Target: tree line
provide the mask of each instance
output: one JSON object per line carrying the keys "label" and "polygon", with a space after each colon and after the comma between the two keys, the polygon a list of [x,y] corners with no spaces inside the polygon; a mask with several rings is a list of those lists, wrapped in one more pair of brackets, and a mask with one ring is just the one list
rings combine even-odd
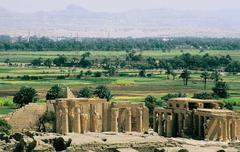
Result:
{"label": "tree line", "polygon": [[193,37],[167,38],[130,38],[132,37],[126,38],[66,38],[59,40],[54,40],[47,37],[41,37],[33,36],[28,38],[18,37],[12,37],[4,35],[0,35],[0,50],[6,50],[4,51],[13,50],[38,51],[68,51],[72,50],[81,51],[118,51],[141,50],[158,50],[167,51],[173,49],[189,48],[193,48],[201,50],[240,50],[240,38],[197,38]]}
{"label": "tree line", "polygon": [[[33,87],[27,86],[22,86],[19,91],[15,94],[12,101],[20,107],[30,103],[35,102],[39,99],[38,98],[37,89],[36,91]],[[101,99],[105,99],[108,101],[110,101],[111,100],[113,96],[111,90],[107,87],[103,85],[99,85],[94,89],[87,87],[80,89],[77,95],[77,97],[91,98],[95,96]],[[64,89],[62,85],[56,84],[57,85],[53,85],[47,92],[46,96],[46,100],[52,100],[60,98],[64,98]]]}
{"label": "tree line", "polygon": [[[31,65],[36,66],[46,66],[50,68],[53,66],[62,67],[73,67],[92,68],[90,67],[103,68],[104,70],[108,70],[114,74],[117,70],[121,68],[136,69],[165,69],[168,75],[173,74],[174,70],[188,69],[190,70],[211,71],[218,70],[235,73],[240,72],[240,62],[232,59],[230,55],[223,56],[217,57],[219,56],[210,56],[209,54],[199,55],[193,55],[186,53],[176,57],[168,59],[160,59],[153,57],[144,58],[139,52],[133,51],[127,53],[126,58],[108,58],[106,57],[102,59],[95,59],[91,57],[91,53],[89,52],[83,54],[79,57],[70,58],[64,55],[58,55],[58,57],[52,59],[48,58],[49,59],[36,58],[31,61]],[[10,60],[6,59],[5,63],[10,66]]]}

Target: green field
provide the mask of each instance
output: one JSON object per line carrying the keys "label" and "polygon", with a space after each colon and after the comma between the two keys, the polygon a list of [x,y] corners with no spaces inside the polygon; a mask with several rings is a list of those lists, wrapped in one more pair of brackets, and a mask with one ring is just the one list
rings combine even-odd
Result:
{"label": "green field", "polygon": [[0,116],[3,115],[5,115],[11,112],[14,112],[16,110],[10,107],[0,107]]}
{"label": "green field", "polygon": [[[3,66],[5,67],[0,67],[0,77],[14,76],[14,77],[26,75],[35,76],[41,76],[44,78],[41,80],[36,80],[4,79],[0,79],[0,96],[6,96],[13,95],[21,86],[28,85],[33,87],[37,89],[41,97],[44,97],[44,93],[54,84],[61,84],[65,86],[69,86],[76,92],[81,88],[88,86],[93,88],[99,85],[106,85],[111,88],[116,97],[134,97],[144,97],[149,94],[157,96],[160,96],[164,94],[182,92],[187,93],[190,97],[194,92],[203,92],[203,83],[198,72],[193,72],[192,77],[190,81],[188,86],[183,86],[182,80],[177,77],[177,80],[167,79],[167,75],[162,74],[158,71],[153,70],[151,71],[147,71],[147,73],[154,73],[154,76],[150,77],[142,78],[137,76],[121,77],[118,76],[114,77],[104,77],[99,78],[91,77],[86,77],[79,79],[75,78],[74,76],[84,69],[77,68],[75,72],[70,74],[70,77],[63,80],[58,80],[52,76],[68,74],[69,68],[31,68],[9,67]],[[240,77],[235,75],[226,75],[222,78],[228,83],[231,89],[230,92],[232,97],[240,97]],[[137,75],[139,70],[120,70],[119,73],[130,73],[133,75]],[[210,91],[214,84],[211,79],[207,84],[208,91]]]}
{"label": "green field", "polygon": [[[147,95],[153,95],[157,97],[160,97],[168,93],[176,93],[180,92],[185,93],[190,97],[195,93],[204,91],[204,84],[200,76],[200,71],[192,71],[191,79],[188,86],[184,86],[182,80],[178,78],[180,71],[178,71],[178,75],[175,80],[167,79],[167,75],[165,75],[163,71],[160,75],[160,70],[150,70],[146,73],[152,73],[153,77],[148,77],[142,78],[137,76],[139,71],[140,70],[126,70],[122,69],[117,72],[122,73],[127,73],[132,76],[122,77],[117,76],[115,77],[104,77],[99,78],[91,77],[84,77],[78,80],[76,76],[82,70],[86,71],[87,69],[76,68],[72,71],[73,68],[61,68],[55,67],[51,68],[43,67],[20,67],[15,66],[9,67],[3,63],[0,67],[0,96],[3,97],[13,96],[18,89],[25,85],[31,86],[37,89],[40,99],[44,99],[47,90],[54,84],[59,84],[70,87],[76,94],[79,89],[87,86],[93,88],[99,85],[107,85],[112,91],[114,95],[113,101],[125,101],[136,102],[143,101]],[[21,52],[14,51],[10,52],[0,52],[0,62],[2,62],[9,57],[12,63],[29,63],[32,59],[40,57],[45,58],[53,58],[60,54],[64,54],[69,57],[79,57],[83,52],[74,51],[62,52],[55,52],[51,51],[47,52]],[[202,54],[208,53],[211,55],[221,56],[229,54],[233,59],[240,60],[240,51],[205,51],[201,53],[197,50],[191,50],[183,51],[175,50],[164,53],[160,51],[143,51],[142,54],[145,57],[168,58],[179,55],[183,53]],[[225,101],[229,102],[240,102],[240,76],[228,74],[224,74],[222,77],[228,84],[230,88],[230,98]],[[126,55],[126,52],[102,51],[94,51],[91,55],[94,59],[98,59],[106,57],[113,58],[118,57],[124,59]],[[36,76],[40,76],[44,79],[36,80],[7,79],[6,77],[13,77],[24,76],[22,75]],[[208,80],[206,91],[210,92],[214,84],[212,80]],[[70,77],[63,80],[56,79],[56,76],[65,75],[70,73]],[[1,113],[7,113],[5,109],[0,109]],[[102,69],[90,69],[93,71],[102,71]],[[235,109],[240,109],[238,105]]]}
{"label": "green field", "polygon": [[[12,63],[27,63],[31,62],[34,58],[42,57],[43,59],[50,58],[54,58],[58,56],[56,55],[60,55],[63,54],[70,58],[75,57],[81,57],[79,56],[87,51],[42,51],[38,52],[24,51],[10,51],[4,52],[6,51],[0,51],[0,62],[4,62],[6,59],[10,59]],[[236,60],[240,59],[240,55],[239,50],[230,51],[226,50],[208,50],[201,52],[198,50],[182,50],[184,51],[176,50],[172,50],[168,52],[156,51],[142,51],[142,55],[145,57],[155,57],[159,59],[166,58],[171,58],[180,55],[184,53],[190,53],[194,55],[203,55],[208,52],[209,55],[220,56],[224,56],[228,54],[234,59]],[[91,51],[91,57],[94,59],[101,59],[105,57],[111,58],[115,58],[118,57],[122,59],[125,59],[127,53],[124,51]]]}

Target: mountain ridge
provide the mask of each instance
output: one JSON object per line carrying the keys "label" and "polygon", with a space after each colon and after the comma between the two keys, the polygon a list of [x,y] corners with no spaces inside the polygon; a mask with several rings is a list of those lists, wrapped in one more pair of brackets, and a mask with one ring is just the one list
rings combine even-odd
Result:
{"label": "mountain ridge", "polygon": [[[159,36],[161,33],[165,33],[175,36],[177,32],[179,36],[187,36],[183,33],[191,33],[190,36],[195,33],[200,34],[203,36],[210,36],[207,31],[216,33],[213,35],[220,36],[225,35],[231,37],[239,34],[240,18],[237,17],[240,11],[236,10],[218,11],[201,11],[185,10],[163,9],[138,9],[115,13],[109,12],[101,12],[91,11],[82,7],[74,5],[70,5],[63,10],[53,11],[47,11],[31,13],[19,13],[13,12],[0,8],[0,12],[5,12],[0,14],[0,34],[12,34],[18,35],[23,32],[30,31],[44,35],[58,35],[65,36],[71,33],[83,33],[87,34],[88,31],[92,36],[96,33],[101,36],[101,32],[105,37],[109,30],[112,34],[115,30],[116,35],[125,36],[133,36],[146,33],[147,36],[151,36],[151,33],[156,36],[156,30]],[[218,33],[222,31],[225,34]],[[155,32],[150,32],[148,31],[155,31]]]}

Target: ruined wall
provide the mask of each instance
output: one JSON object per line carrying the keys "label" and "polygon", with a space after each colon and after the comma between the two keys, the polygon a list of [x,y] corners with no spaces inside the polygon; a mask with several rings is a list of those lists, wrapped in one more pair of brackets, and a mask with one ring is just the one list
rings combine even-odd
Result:
{"label": "ruined wall", "polygon": [[29,104],[24,106],[24,107],[18,109],[14,112],[10,113],[7,115],[3,117],[12,127],[11,132],[18,132],[23,131],[34,130],[37,128],[37,124],[40,117],[43,115],[47,108],[46,109],[46,104],[29,103]]}
{"label": "ruined wall", "polygon": [[70,98],[72,99],[60,99],[55,102],[54,105],[57,117],[57,132],[65,134],[69,132],[81,133],[90,132],[104,132],[108,131],[119,132],[129,132],[133,131],[140,132],[148,131],[148,110],[143,103],[138,103],[120,102],[116,103],[98,99]]}
{"label": "ruined wall", "polygon": [[222,103],[212,100],[205,100],[182,98],[169,100],[167,108],[155,108],[154,113],[154,130],[160,135],[171,137],[191,137],[199,139],[211,140],[224,141],[232,141],[240,139],[240,114],[233,111],[222,109]]}

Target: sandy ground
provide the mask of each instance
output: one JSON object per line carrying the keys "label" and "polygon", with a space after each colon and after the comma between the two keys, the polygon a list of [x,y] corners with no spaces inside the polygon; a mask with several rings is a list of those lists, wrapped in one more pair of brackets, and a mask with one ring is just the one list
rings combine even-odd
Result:
{"label": "sandy ground", "polygon": [[[155,133],[148,134],[134,133],[111,133],[107,132],[109,133],[93,133],[79,134],[75,134],[71,133],[64,136],[65,139],[71,138],[72,140],[72,145],[78,146],[83,145],[92,145],[90,144],[99,145],[119,145],[124,146],[125,144],[127,149],[129,145],[134,144],[135,146],[144,144],[147,145],[151,146],[153,144],[160,144],[164,145],[163,147],[165,148],[167,152],[176,152],[176,150],[185,148],[186,149],[187,149],[191,152],[216,152],[221,149],[223,149],[227,152],[238,152],[237,148],[228,145],[230,144],[223,142],[205,141],[197,140],[182,138],[167,138],[160,136],[159,136]],[[56,135],[52,134],[49,134],[45,136],[40,136],[36,138],[43,139],[52,138]]]}

